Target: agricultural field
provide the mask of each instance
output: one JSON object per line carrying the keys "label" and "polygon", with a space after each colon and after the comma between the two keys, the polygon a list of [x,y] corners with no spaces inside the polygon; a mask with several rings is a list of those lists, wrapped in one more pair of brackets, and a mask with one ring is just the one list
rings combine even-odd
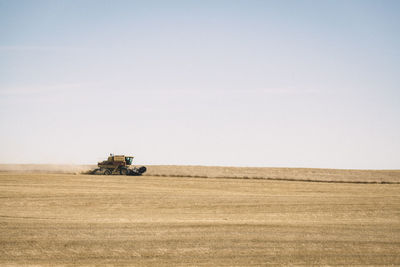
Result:
{"label": "agricultural field", "polygon": [[[0,166],[0,261],[0,265],[116,265],[187,266],[312,265],[400,265],[400,171],[364,171],[309,169],[258,168],[186,167],[174,168],[166,166],[151,166],[146,176],[105,176],[68,173],[55,173],[56,168],[46,173],[40,167],[32,171]],[[284,178],[287,180],[275,180],[271,178]]]}
{"label": "agricultural field", "polygon": [[[400,183],[400,170],[363,170],[329,169],[307,168],[283,168],[261,167],[234,167],[212,166],[193,166],[171,165],[147,165],[148,169],[145,175],[148,176],[173,177],[215,178],[261,179],[282,181],[301,181],[345,183]],[[80,174],[96,168],[96,165],[63,165],[29,164],[0,164],[0,172],[41,173],[53,173]]]}

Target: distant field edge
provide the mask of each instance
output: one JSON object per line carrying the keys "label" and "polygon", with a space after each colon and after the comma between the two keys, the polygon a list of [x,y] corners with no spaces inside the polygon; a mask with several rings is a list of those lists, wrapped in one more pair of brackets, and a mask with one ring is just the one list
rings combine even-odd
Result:
{"label": "distant field edge", "polygon": [[[368,170],[346,169],[299,168],[254,167],[234,167],[212,166],[178,165],[146,165],[147,171],[143,176],[168,177],[209,178],[222,179],[246,179],[263,180],[301,182],[338,183],[367,184],[400,184],[400,170]],[[83,174],[89,170],[94,169],[97,165],[49,164],[0,164],[0,173],[8,172],[29,173],[77,174]]]}

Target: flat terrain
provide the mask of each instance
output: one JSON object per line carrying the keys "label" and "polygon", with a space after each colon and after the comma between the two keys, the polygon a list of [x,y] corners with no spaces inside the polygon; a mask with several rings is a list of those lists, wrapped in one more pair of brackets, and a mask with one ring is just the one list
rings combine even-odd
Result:
{"label": "flat terrain", "polygon": [[206,266],[223,265],[338,265],[400,265],[400,184],[366,184],[277,181],[257,179],[240,179],[146,176],[139,177],[0,172],[0,265],[105,265],[202,265]]}
{"label": "flat terrain", "polygon": [[[262,167],[235,167],[213,166],[195,166],[173,165],[146,165],[148,169],[144,176],[179,177],[210,178],[229,178],[252,179],[281,180],[325,182],[339,182],[362,183],[391,183],[400,184],[400,170],[363,170],[341,169],[302,168],[284,168]],[[0,172],[41,173],[54,173],[77,174],[96,168],[96,165],[62,165],[40,164],[0,164]]]}
{"label": "flat terrain", "polygon": [[400,183],[400,170],[357,170],[309,168],[284,168],[262,167],[233,167],[211,166],[185,166],[163,165],[154,165],[149,167],[148,171],[145,175],[160,176],[185,177],[214,178],[226,178],[257,179],[305,181],[324,182],[340,182],[363,183]]}

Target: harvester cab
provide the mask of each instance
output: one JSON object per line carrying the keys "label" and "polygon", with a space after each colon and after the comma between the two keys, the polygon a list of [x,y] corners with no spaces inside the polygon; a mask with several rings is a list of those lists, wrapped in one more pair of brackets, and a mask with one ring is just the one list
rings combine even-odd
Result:
{"label": "harvester cab", "polygon": [[100,162],[97,164],[99,168],[95,170],[94,171],[95,174],[112,175],[112,174],[129,175],[142,175],[147,169],[143,166],[138,168],[136,167],[129,167],[132,165],[134,156],[115,155],[111,154],[110,155],[107,160]]}
{"label": "harvester cab", "polygon": [[133,159],[133,157],[125,157],[126,166],[127,165],[129,166],[132,165]]}

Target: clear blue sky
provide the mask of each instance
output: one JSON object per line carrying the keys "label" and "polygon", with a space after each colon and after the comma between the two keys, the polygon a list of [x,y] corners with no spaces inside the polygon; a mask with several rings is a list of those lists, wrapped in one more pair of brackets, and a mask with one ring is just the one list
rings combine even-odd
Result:
{"label": "clear blue sky", "polygon": [[221,1],[10,1],[0,0],[0,163],[95,163],[109,153],[134,154],[139,164],[174,164],[252,166],[324,167],[332,168],[400,169],[400,1],[351,0],[335,1]]}

